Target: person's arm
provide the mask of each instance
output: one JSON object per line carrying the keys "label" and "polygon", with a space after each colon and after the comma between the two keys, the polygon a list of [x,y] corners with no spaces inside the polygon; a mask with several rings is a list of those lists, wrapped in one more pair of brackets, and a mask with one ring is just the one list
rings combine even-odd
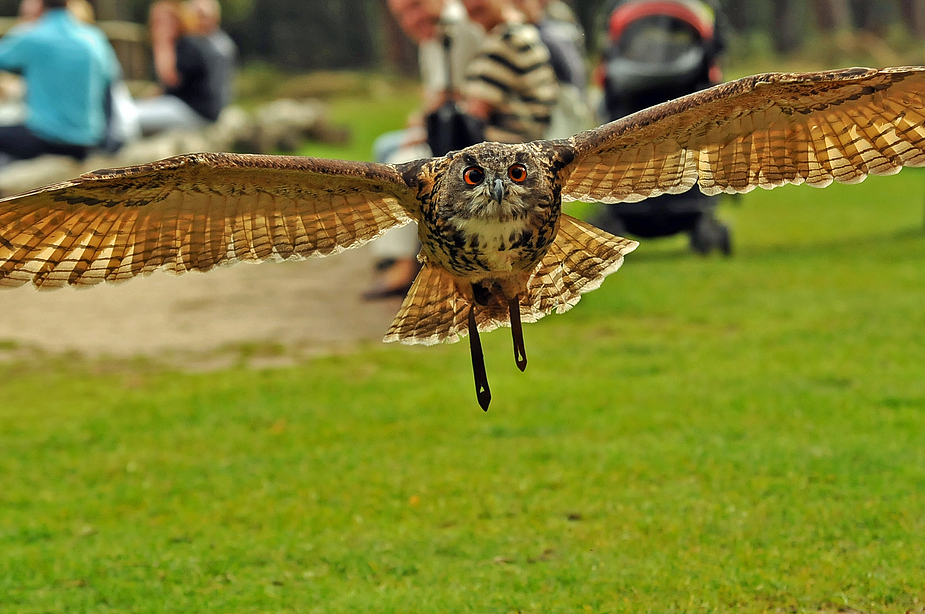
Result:
{"label": "person's arm", "polygon": [[15,32],[11,32],[0,38],[0,70],[17,73],[22,73],[24,66],[24,59],[23,54],[24,42],[21,36]]}
{"label": "person's arm", "polygon": [[103,32],[99,30],[98,34],[99,44],[103,55],[105,75],[110,85],[123,80],[123,73],[121,64],[111,44]]}
{"label": "person's arm", "polygon": [[206,60],[202,48],[188,37],[184,37],[177,42],[176,51],[176,70],[177,68],[180,83],[190,83],[199,81],[205,78],[207,73]]}
{"label": "person's arm", "polygon": [[486,100],[472,97],[468,97],[465,102],[466,104],[466,112],[470,115],[484,122],[489,119],[496,107],[494,103]]}
{"label": "person's arm", "polygon": [[149,18],[150,22],[150,33],[154,68],[156,76],[161,84],[169,88],[173,88],[179,85],[179,73],[177,69],[176,41],[177,35],[174,15],[165,3],[157,2],[151,6]]}
{"label": "person's arm", "polygon": [[484,122],[488,120],[503,103],[509,84],[500,82],[497,77],[501,74],[496,70],[497,58],[503,50],[495,46],[488,46],[475,56],[469,65],[461,91],[462,101],[466,113]]}

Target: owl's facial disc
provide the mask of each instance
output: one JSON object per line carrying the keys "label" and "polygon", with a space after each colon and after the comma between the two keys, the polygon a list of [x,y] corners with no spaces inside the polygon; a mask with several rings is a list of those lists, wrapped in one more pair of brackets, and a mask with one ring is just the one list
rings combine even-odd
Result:
{"label": "owl's facial disc", "polygon": [[524,198],[529,177],[525,163],[513,156],[486,156],[479,157],[464,151],[462,158],[461,177],[464,190],[455,208],[455,214],[461,219],[508,220],[521,217],[526,214],[529,207]]}
{"label": "owl's facial disc", "polygon": [[506,209],[505,200],[509,193],[507,183],[503,177],[490,170],[474,166],[467,168],[464,172],[464,181],[470,189],[469,207],[469,213],[475,217],[494,218],[505,215]]}
{"label": "owl's facial disc", "polygon": [[[471,188],[471,194],[476,198],[469,198],[477,213],[490,214],[495,207],[490,207],[493,200],[500,209],[507,192],[504,180],[476,164],[472,164],[463,170],[463,179],[467,187]],[[479,201],[483,201],[480,205]]]}

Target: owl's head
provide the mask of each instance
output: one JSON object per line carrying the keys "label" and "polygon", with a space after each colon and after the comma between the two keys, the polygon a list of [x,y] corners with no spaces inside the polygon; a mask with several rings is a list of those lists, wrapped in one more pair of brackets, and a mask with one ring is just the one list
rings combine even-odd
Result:
{"label": "owl's head", "polygon": [[527,216],[534,208],[548,206],[554,196],[552,188],[553,179],[548,161],[532,144],[479,143],[457,152],[451,152],[448,156],[448,165],[442,179],[439,200],[442,215],[467,219],[478,218],[487,220],[506,221]]}

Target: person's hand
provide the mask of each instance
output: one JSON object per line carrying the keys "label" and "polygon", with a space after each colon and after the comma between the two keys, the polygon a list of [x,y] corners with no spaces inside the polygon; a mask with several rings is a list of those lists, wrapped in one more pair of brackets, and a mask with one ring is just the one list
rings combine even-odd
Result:
{"label": "person's hand", "polygon": [[483,100],[471,98],[465,100],[465,106],[467,114],[483,121],[487,121],[490,117],[495,105]]}
{"label": "person's hand", "polygon": [[173,88],[178,86],[180,82],[180,78],[175,63],[174,58],[167,58],[160,62],[155,57],[155,71],[159,81],[163,85],[168,88]]}
{"label": "person's hand", "polygon": [[402,147],[409,147],[423,144],[427,142],[427,133],[422,121],[416,125],[410,126],[405,132],[405,137],[402,142]]}

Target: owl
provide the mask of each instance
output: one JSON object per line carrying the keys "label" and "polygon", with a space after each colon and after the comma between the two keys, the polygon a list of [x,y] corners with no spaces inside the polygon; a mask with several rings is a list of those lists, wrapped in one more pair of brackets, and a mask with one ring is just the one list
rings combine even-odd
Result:
{"label": "owl", "polygon": [[697,183],[704,194],[736,193],[794,183],[822,187],[834,182],[857,183],[870,174],[894,174],[904,166],[925,166],[925,66],[751,76],[683,97],[565,139],[516,144],[482,143],[443,156],[396,165],[338,161],[305,157],[204,153],[179,156],[139,166],[101,170],[0,201],[0,286],[17,286],[30,282],[41,289],[122,281],[160,269],[179,274],[239,262],[298,259],[332,254],[365,243],[391,228],[416,220],[421,244],[421,268],[384,340],[426,345],[469,337],[478,403],[487,410],[491,397],[478,333],[510,325],[516,365],[523,371],[527,362],[521,323],[568,310],[618,268],[638,243],[608,233],[561,212],[562,201],[634,202],[660,194],[685,192]]}

